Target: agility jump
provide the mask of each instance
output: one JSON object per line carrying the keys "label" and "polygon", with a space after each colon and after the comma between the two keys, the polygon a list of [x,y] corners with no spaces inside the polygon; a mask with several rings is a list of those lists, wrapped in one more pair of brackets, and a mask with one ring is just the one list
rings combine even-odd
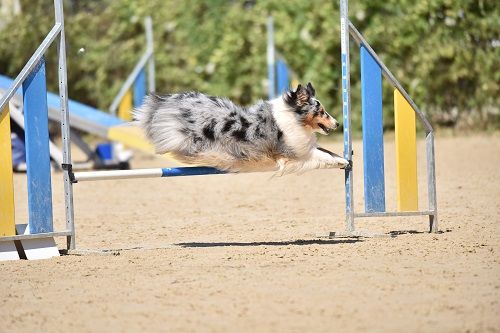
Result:
{"label": "agility jump", "polygon": [[[71,160],[64,25],[62,0],[54,0],[55,10],[55,25],[27,63],[12,85],[0,100],[0,160],[11,161],[11,153],[8,103],[18,88],[22,86],[25,111],[25,121],[27,156],[28,198],[29,219],[27,224],[15,224],[12,167],[9,162],[0,164],[0,259],[19,259],[22,253],[28,259],[50,258],[59,254],[53,237],[67,237],[67,250],[76,249],[73,202],[73,184],[83,181],[115,179],[207,175],[222,174],[227,172],[208,167],[191,167],[85,172],[73,173]],[[363,137],[365,164],[365,213],[355,213],[353,207],[353,164],[345,169],[346,201],[346,231],[349,236],[363,236],[354,229],[354,219],[364,217],[429,215],[431,232],[437,232],[437,217],[434,156],[434,140],[433,129],[424,115],[349,20],[347,14],[347,0],[341,0],[342,93],[344,124],[344,159],[352,161],[349,60],[349,32],[360,45],[362,57]],[[58,44],[58,57],[59,89],[63,151],[63,175],[65,194],[66,230],[53,231],[50,161],[47,125],[48,120],[46,96],[44,53],[55,40]],[[381,73],[395,86],[398,207],[398,212],[385,212],[385,203],[381,103]],[[418,211],[416,185],[415,112],[424,125],[427,135],[427,165],[429,206],[428,210]]]}
{"label": "agility jump", "polygon": [[[24,253],[27,259],[47,258],[60,255],[53,238],[57,236],[67,236],[67,248],[74,248],[73,198],[72,183],[70,178],[71,168],[70,133],[67,88],[66,51],[63,8],[61,0],[54,0],[55,24],[14,81],[11,87],[5,92],[0,100],[0,159],[4,162],[0,164],[0,241],[0,259],[19,259],[20,253]],[[66,230],[57,232],[53,231],[51,181],[48,127],[48,112],[44,54],[55,41],[58,45],[58,73],[63,149],[63,161],[62,165],[65,191]],[[25,123],[28,189],[28,224],[15,224],[13,182],[11,156],[10,132],[9,101],[22,85],[25,116]],[[19,241],[22,248],[18,252],[15,241]]]}
{"label": "agility jump", "polygon": [[[353,156],[351,131],[350,74],[349,38],[351,34],[360,48],[361,57],[362,113],[364,177],[365,213],[358,213],[354,212],[353,197],[353,168],[346,169],[345,181],[346,197],[346,230],[348,234],[355,233],[354,218],[401,216],[429,216],[430,232],[438,232],[437,218],[434,140],[434,132],[430,123],[395,77],[384,64],[369,44],[348,18],[348,0],[340,0],[341,50],[342,76],[342,89],[344,136],[344,158],[351,161]],[[382,102],[382,73],[394,87],[396,155],[397,212],[385,212],[385,195]],[[426,133],[428,202],[428,210],[418,211],[417,168],[416,131],[415,114],[424,125]]]}

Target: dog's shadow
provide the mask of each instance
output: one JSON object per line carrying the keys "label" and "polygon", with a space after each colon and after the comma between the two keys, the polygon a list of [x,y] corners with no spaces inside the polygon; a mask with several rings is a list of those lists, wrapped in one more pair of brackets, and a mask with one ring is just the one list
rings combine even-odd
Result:
{"label": "dog's shadow", "polygon": [[170,249],[178,247],[185,248],[199,248],[222,247],[241,247],[264,246],[284,246],[295,245],[299,246],[316,245],[326,245],[345,244],[361,242],[363,241],[358,238],[347,238],[345,239],[336,239],[332,240],[328,239],[323,240],[321,239],[305,240],[283,241],[270,241],[248,242],[185,242],[169,244],[164,246],[154,246],[150,247],[144,246],[137,246],[124,248],[106,249],[101,249],[97,250],[93,249],[65,250],[60,250],[60,255],[73,255],[80,256],[92,254],[119,256],[121,252],[143,250],[151,250]]}
{"label": "dog's shadow", "polygon": [[242,247],[265,246],[286,246],[295,245],[299,246],[318,245],[325,245],[348,244],[360,242],[364,240],[357,238],[350,238],[348,239],[324,239],[326,240],[319,239],[305,240],[283,241],[267,241],[245,242],[188,242],[176,243],[173,245],[188,248],[196,248],[219,247]]}
{"label": "dog's shadow", "polygon": [[[358,236],[353,236],[348,238],[328,239],[316,239],[304,240],[304,239],[285,241],[267,241],[245,242],[187,242],[175,243],[172,245],[187,248],[199,248],[222,247],[242,247],[265,246],[286,246],[295,245],[299,246],[318,245],[325,245],[348,244],[363,242],[366,237]],[[393,238],[405,235],[429,234],[429,232],[413,230],[401,230],[399,231],[391,231],[385,234],[388,238]],[[452,231],[448,229],[447,230],[436,233],[440,234]]]}

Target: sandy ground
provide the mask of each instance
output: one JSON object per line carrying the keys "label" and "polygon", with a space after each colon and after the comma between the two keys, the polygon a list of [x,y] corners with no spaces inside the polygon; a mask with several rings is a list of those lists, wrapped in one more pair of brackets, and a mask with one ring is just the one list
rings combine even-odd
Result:
{"label": "sandy ground", "polygon": [[[429,234],[427,217],[357,220],[357,228],[380,232],[401,231],[395,238],[317,240],[315,233],[344,229],[344,201],[343,172],[325,170],[271,179],[269,174],[223,175],[169,179],[132,180],[75,184],[77,249],[91,251],[84,255],[68,255],[49,260],[0,262],[0,332],[85,332],[108,331],[235,332],[332,332],[336,331],[413,332],[479,332],[500,331],[500,266],[499,262],[500,184],[500,136],[474,136],[465,138],[437,138],[437,157],[439,234]],[[395,208],[394,169],[394,145],[389,141],[386,146],[387,204],[390,210]],[[64,224],[61,174],[53,173],[55,224],[60,231]],[[362,153],[359,141],[355,143],[355,195],[357,211],[362,210]],[[18,223],[26,220],[25,176],[15,175]],[[134,161],[134,167],[161,166],[164,161],[140,155]],[[425,167],[420,175],[420,202],[423,210],[426,206]],[[325,144],[336,151],[342,150],[340,142]],[[424,142],[419,142],[420,157],[424,156]],[[64,239],[57,239],[60,246],[64,247]]]}

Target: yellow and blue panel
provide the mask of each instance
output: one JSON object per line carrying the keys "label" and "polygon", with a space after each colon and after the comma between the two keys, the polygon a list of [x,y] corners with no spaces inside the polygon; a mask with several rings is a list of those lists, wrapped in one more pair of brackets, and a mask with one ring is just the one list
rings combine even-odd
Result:
{"label": "yellow and blue panel", "polygon": [[[29,232],[32,234],[53,232],[52,199],[50,165],[47,96],[45,69],[45,61],[43,57],[30,74],[22,84],[22,93],[24,113],[25,141],[27,165],[28,208],[29,214],[28,218]],[[11,136],[9,111],[6,107],[0,115],[0,172],[0,220],[0,236],[15,235],[14,194],[12,167]]]}
{"label": "yellow and blue panel", "polygon": [[[364,194],[365,212],[386,212],[385,191],[384,155],[382,96],[382,72],[380,66],[367,50],[362,46],[360,47],[361,75],[362,123],[363,147],[364,179]],[[396,181],[397,211],[418,211],[418,206],[417,153],[416,148],[416,126],[415,111],[399,91],[395,88],[394,95],[396,166]]]}
{"label": "yellow and blue panel", "polygon": [[132,111],[134,107],[139,107],[142,103],[146,94],[146,78],[145,71],[146,70],[142,69],[135,80],[132,88],[128,90],[122,99],[119,105],[118,112],[118,117],[126,121],[132,121]]}

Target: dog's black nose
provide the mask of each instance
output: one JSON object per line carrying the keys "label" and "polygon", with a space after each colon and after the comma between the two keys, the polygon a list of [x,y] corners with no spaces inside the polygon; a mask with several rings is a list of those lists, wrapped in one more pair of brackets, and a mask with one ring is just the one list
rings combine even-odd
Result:
{"label": "dog's black nose", "polygon": [[334,120],[334,127],[336,128],[340,126],[338,125],[340,125],[338,121]]}

